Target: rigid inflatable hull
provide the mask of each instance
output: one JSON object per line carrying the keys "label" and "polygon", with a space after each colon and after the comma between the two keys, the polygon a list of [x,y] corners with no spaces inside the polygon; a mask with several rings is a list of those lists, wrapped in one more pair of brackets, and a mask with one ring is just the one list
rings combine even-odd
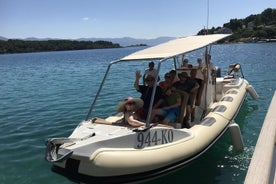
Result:
{"label": "rigid inflatable hull", "polygon": [[[241,84],[234,88],[230,88],[225,94],[219,102],[213,104],[211,110],[207,115],[200,123],[185,131],[185,132],[190,134],[182,139],[166,144],[156,146],[146,147],[141,149],[129,148],[111,148],[107,147],[98,149],[91,155],[85,156],[73,154],[71,158],[61,163],[55,163],[52,170],[63,175],[74,181],[110,183],[119,182],[130,182],[159,176],[182,167],[186,165],[210,148],[227,129],[230,123],[238,113],[246,94],[246,86],[249,84],[244,80],[242,80]],[[137,133],[133,133],[128,135],[131,141],[137,137]],[[175,134],[180,133],[183,129],[171,129]],[[153,132],[160,129],[155,127],[147,130]],[[75,145],[75,150],[79,149]]]}

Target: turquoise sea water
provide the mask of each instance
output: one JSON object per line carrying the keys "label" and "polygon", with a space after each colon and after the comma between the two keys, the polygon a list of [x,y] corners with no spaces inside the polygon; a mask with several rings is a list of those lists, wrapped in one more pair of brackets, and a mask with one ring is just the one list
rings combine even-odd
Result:
{"label": "turquoise sea water", "polygon": [[[73,182],[50,171],[51,164],[44,160],[45,147],[44,142],[48,137],[68,137],[77,124],[85,118],[109,62],[120,58],[142,48],[124,48],[122,49],[112,49],[77,51],[51,52],[4,55],[0,55],[0,147],[0,183],[8,184],[20,183],[24,184],[37,183],[61,183],[68,184]],[[222,68],[222,75],[227,70],[227,66],[231,63],[240,63],[246,79],[254,86],[260,97],[256,102],[248,95],[236,121],[240,126],[245,146],[244,152],[236,152],[231,144],[231,139],[228,132],[207,152],[187,167],[166,176],[147,182],[148,183],[238,183],[243,183],[250,160],[264,119],[272,97],[276,88],[276,43],[262,43],[257,44],[241,44],[213,45],[212,50],[212,62]],[[123,63],[111,69],[112,75],[108,76],[107,82],[96,106],[97,110],[93,114],[104,118],[110,111],[115,112],[116,104],[127,96],[140,96],[133,88],[134,76],[134,70],[144,70],[147,66],[147,62],[132,62],[130,63]],[[189,54],[190,58],[194,59],[201,55],[202,51]],[[169,65],[161,71],[161,78],[166,71],[173,67]]]}

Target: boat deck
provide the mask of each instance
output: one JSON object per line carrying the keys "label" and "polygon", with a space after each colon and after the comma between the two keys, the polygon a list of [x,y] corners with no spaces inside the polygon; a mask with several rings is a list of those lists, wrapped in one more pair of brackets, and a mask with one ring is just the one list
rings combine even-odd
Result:
{"label": "boat deck", "polygon": [[258,140],[255,149],[251,162],[249,166],[245,180],[244,184],[271,184],[276,183],[276,127],[276,90],[274,95],[264,121]]}

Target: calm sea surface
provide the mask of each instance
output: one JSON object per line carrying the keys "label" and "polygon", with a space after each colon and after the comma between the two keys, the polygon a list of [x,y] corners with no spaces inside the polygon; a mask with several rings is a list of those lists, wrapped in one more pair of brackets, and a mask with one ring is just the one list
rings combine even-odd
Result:
{"label": "calm sea surface", "polygon": [[[26,184],[71,183],[71,181],[50,171],[51,164],[44,160],[45,140],[50,137],[68,137],[77,124],[85,118],[109,62],[120,58],[142,48],[124,48],[122,49],[112,49],[77,51],[51,52],[4,55],[0,55],[0,153],[0,183],[7,184],[21,183]],[[243,44],[213,45],[212,50],[212,62],[222,69],[224,75],[230,63],[240,63],[245,77],[254,87],[261,97],[256,101],[248,95],[236,120],[240,126],[245,146],[244,152],[236,152],[231,144],[231,138],[228,132],[207,152],[187,167],[166,176],[151,181],[146,183],[211,183],[243,183],[261,127],[276,87],[276,43],[261,43],[257,44]],[[139,70],[143,71],[147,66],[147,62],[132,62],[130,63],[123,63],[111,69],[112,74],[108,76],[106,84],[100,97],[93,115],[104,117],[110,112],[115,112],[115,108],[118,102],[128,96],[138,97],[140,95],[133,89],[134,71]],[[202,51],[187,55],[193,60],[202,55]],[[171,69],[173,65],[169,64],[161,72],[162,79],[165,72]]]}

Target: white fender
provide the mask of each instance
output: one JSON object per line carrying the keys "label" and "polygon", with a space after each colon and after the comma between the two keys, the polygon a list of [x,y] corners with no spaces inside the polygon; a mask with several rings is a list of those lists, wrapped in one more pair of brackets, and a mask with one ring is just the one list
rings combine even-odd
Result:
{"label": "white fender", "polygon": [[249,92],[253,99],[255,99],[255,100],[259,98],[259,96],[252,85],[248,85],[246,88],[247,91]]}
{"label": "white fender", "polygon": [[234,148],[238,151],[242,151],[244,147],[243,139],[240,131],[239,125],[237,124],[233,121],[229,126],[229,128],[231,136],[232,141]]}

